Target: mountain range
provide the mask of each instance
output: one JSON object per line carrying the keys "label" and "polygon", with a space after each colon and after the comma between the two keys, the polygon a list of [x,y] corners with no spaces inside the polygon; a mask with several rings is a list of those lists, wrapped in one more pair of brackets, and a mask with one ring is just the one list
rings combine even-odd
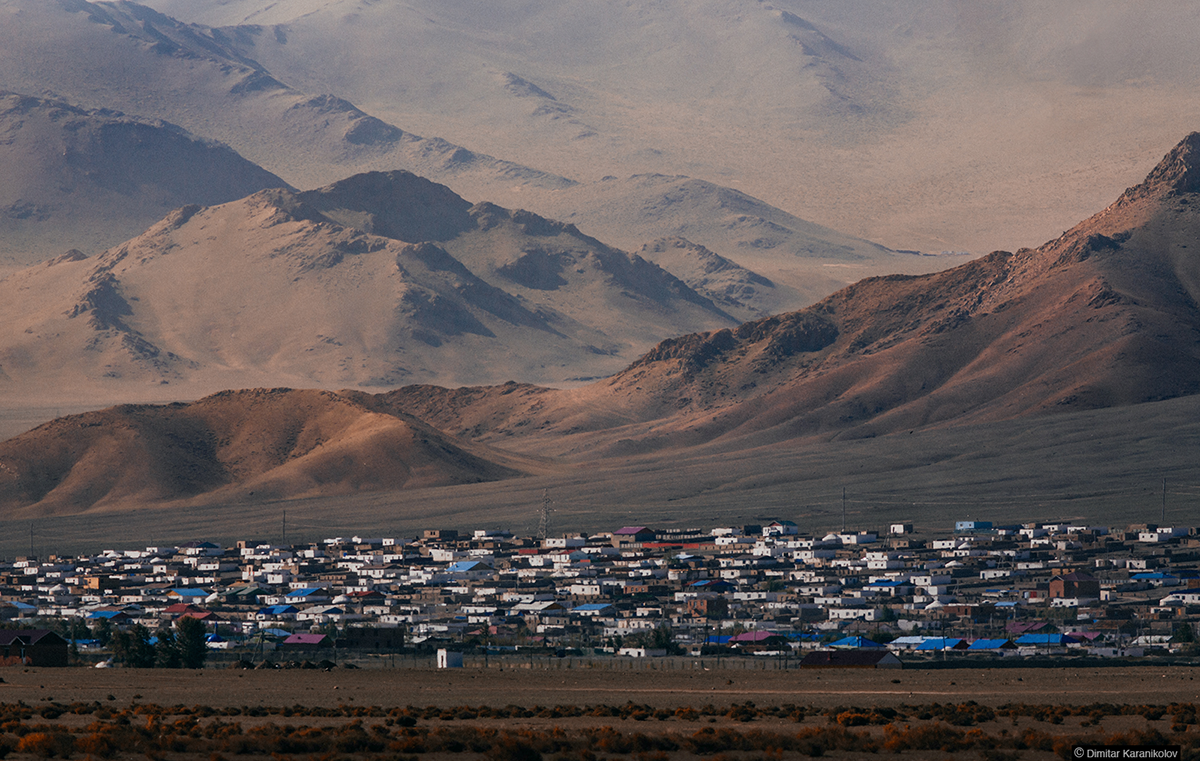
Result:
{"label": "mountain range", "polygon": [[551,384],[612,374],[662,337],[695,328],[736,324],[735,318],[653,263],[610,247],[565,224],[487,203],[472,205],[442,185],[401,171],[358,175],[312,192],[270,189],[224,205],[181,207],[139,236],[94,258],[73,252],[0,280],[0,380],[9,399],[41,397],[50,383],[60,395],[136,397],[142,394],[191,398],[221,389],[261,385],[392,387],[405,382],[494,383],[517,377]]}
{"label": "mountain range", "polygon": [[[865,279],[805,309],[664,341],[614,376],[581,387],[557,389],[519,383],[453,388],[415,384],[377,395],[355,390],[320,396],[318,410],[333,404],[348,425],[418,426],[449,460],[447,482],[538,474],[578,478],[578,468],[625,462],[647,484],[690,459],[827,443],[892,438],[1014,420],[1118,410],[1200,392],[1200,270],[1193,247],[1200,238],[1200,133],[1192,133],[1110,206],[1035,250],[999,251],[942,273]],[[273,498],[399,487],[361,470],[365,461],[386,469],[409,467],[402,451],[391,461],[330,434],[330,451],[323,450],[323,435],[296,434],[253,468],[240,470],[206,443],[204,476],[180,484],[152,478],[144,467],[106,455],[149,442],[127,415],[152,416],[160,428],[178,431],[206,409],[221,408],[224,435],[205,431],[193,440],[224,442],[253,421],[261,392],[243,392],[170,407],[121,409],[56,420],[0,445],[8,510],[76,510],[124,505],[123,473],[137,471],[138,499],[210,501],[270,481]],[[307,198],[276,190],[258,194],[258,220],[298,226],[302,208],[323,209],[316,225],[365,213],[344,189],[335,187]],[[480,220],[498,217],[511,234],[515,215],[462,205],[458,220],[432,219],[438,230],[486,227]],[[407,224],[429,225],[431,220],[359,219],[360,226],[396,233]],[[320,479],[304,468],[278,470],[291,454],[322,464]],[[329,263],[279,255],[289,272]],[[308,415],[289,408],[289,431],[308,430]],[[529,269],[521,275],[545,284],[546,269]],[[106,297],[91,300],[91,319],[99,319]],[[433,196],[449,192],[407,177]],[[286,406],[289,391],[267,395]],[[371,247],[367,232],[349,237]],[[123,258],[140,256],[132,246]],[[84,438],[77,431],[99,428]]]}
{"label": "mountain range", "polygon": [[1109,207],[1035,250],[999,251],[950,270],[929,275],[868,278],[798,312],[762,318],[733,328],[668,339],[621,373],[587,387],[565,391],[525,387],[517,394],[506,388],[458,389],[402,388],[387,395],[400,408],[452,433],[570,457],[581,452],[633,453],[733,439],[759,444],[810,436],[867,437],[939,426],[991,422],[1059,410],[1108,408],[1193,394],[1200,390],[1200,263],[1191,247],[1200,235],[1200,133],[1191,133],[1148,176]]}
{"label": "mountain range", "polygon": [[[684,175],[732,187],[795,215],[897,249],[970,251],[976,256],[1001,247],[1036,246],[1103,205],[1147,173],[1165,148],[1200,124],[1200,106],[1192,87],[1200,72],[1191,44],[1200,26],[1200,9],[1186,0],[1042,3],[1029,0],[987,7],[923,0],[883,6],[871,0],[782,0],[749,4],[735,0],[667,0],[645,8],[611,0],[570,0],[548,6],[515,1],[370,3],[359,0],[145,0],[160,12],[220,33],[229,49],[300,91],[336,94],[383,121],[588,184],[607,176]],[[416,167],[404,166],[472,197],[562,218],[550,208],[489,192],[481,195]],[[301,187],[311,186],[243,151],[245,155]],[[738,258],[712,241],[696,240],[721,255]]]}
{"label": "mountain range", "polygon": [[[340,95],[341,87],[290,75],[281,78],[253,57],[253,41],[268,31],[260,26],[210,27],[178,20],[143,5],[127,2],[2,0],[6,23],[0,27],[0,87],[11,90],[0,113],[0,186],[0,274],[77,250],[91,256],[141,233],[175,206],[221,204],[267,187],[314,188],[366,171],[408,170],[447,185],[474,202],[491,202],[570,222],[589,235],[631,252],[665,236],[679,236],[770,279],[776,286],[744,301],[741,317],[796,308],[869,274],[942,270],[961,259],[906,255],[807,221],[733,188],[677,174],[590,178],[591,171],[568,176],[496,158],[437,137],[424,137],[367,113]],[[499,77],[501,97],[554,104],[552,94],[510,72]],[[311,90],[284,83],[303,79]],[[284,39],[288,31],[276,27],[270,34]]]}
{"label": "mountain range", "polygon": [[[359,0],[277,3],[266,0],[151,0],[147,3],[5,0],[0,5],[0,89],[175,124],[200,138],[219,141],[297,188],[315,188],[363,171],[405,169],[448,185],[465,197],[574,222],[586,233],[619,246],[636,248],[662,233],[629,244],[564,214],[557,191],[584,186],[574,213],[606,215],[588,196],[608,193],[604,177],[685,176],[738,190],[774,208],[892,249],[984,253],[1000,246],[1032,245],[1051,237],[1145,174],[1169,142],[1192,128],[1200,115],[1190,84],[1198,73],[1190,42],[1200,11],[1182,0],[1157,3],[1020,2],[1006,9],[969,9],[923,0],[882,10],[866,0],[834,4],[804,0],[750,6],[729,0],[687,4],[674,0],[641,10],[607,0],[542,7],[519,3],[363,3]],[[692,239],[734,261],[738,240]],[[70,246],[92,254],[105,246],[80,239]]]}

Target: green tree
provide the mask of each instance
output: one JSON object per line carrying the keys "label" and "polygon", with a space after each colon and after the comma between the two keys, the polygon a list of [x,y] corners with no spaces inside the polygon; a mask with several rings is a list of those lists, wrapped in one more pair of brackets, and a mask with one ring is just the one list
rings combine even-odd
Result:
{"label": "green tree", "polygon": [[150,634],[146,627],[139,624],[126,629],[114,632],[110,641],[110,646],[114,659],[132,668],[153,668],[155,661],[155,649],[150,643]]}
{"label": "green tree", "polygon": [[92,638],[92,633],[88,626],[87,621],[82,618],[77,618],[70,624],[69,634],[69,638],[73,640],[85,640]]}
{"label": "green tree", "polygon": [[155,668],[181,668],[181,658],[179,646],[174,632],[169,625],[163,625],[157,630],[156,635],[158,640],[155,646]]}
{"label": "green tree", "polygon": [[93,628],[93,637],[99,641],[101,647],[107,647],[112,639],[113,631],[111,621],[107,618],[102,617],[96,619]]}
{"label": "green tree", "polygon": [[653,630],[650,647],[665,650],[668,655],[675,655],[681,652],[681,648],[676,642],[674,638],[674,633],[668,624],[664,623]]}
{"label": "green tree", "polygon": [[207,655],[206,628],[203,622],[195,618],[189,617],[183,617],[176,621],[176,641],[182,668],[196,669],[203,668]]}
{"label": "green tree", "polygon": [[337,623],[332,621],[318,626],[314,631],[318,633],[327,635],[330,641],[335,640],[339,635],[339,631]]}

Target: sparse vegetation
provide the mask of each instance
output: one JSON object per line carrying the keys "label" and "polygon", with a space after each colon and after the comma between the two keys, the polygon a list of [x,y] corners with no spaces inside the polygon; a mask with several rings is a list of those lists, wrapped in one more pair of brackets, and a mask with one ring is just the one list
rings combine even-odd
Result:
{"label": "sparse vegetation", "polygon": [[[992,709],[976,703],[904,705],[897,708],[841,706],[818,711],[790,704],[760,707],[749,701],[721,708],[713,705],[668,710],[630,702],[620,705],[404,707],[352,706],[231,707],[137,704],[113,711],[96,702],[53,705],[50,714],[19,703],[0,704],[0,759],[13,751],[39,758],[109,758],[132,753],[154,758],[176,755],[216,758],[249,755],[391,758],[429,754],[481,756],[498,761],[520,761],[550,757],[594,761],[601,754],[667,759],[676,753],[707,756],[730,753],[822,755],[831,751],[896,754],[909,751],[976,752],[989,759],[1010,759],[1029,749],[1062,754],[1081,742],[1110,745],[1178,744],[1189,754],[1200,753],[1200,736],[1186,730],[1196,723],[1196,704],[1144,705],[1099,704],[1064,706],[1018,703]],[[1085,717],[1092,726],[1115,716],[1141,716],[1145,725],[1108,732],[1063,726],[1062,718]],[[567,726],[498,727],[487,720],[510,718],[585,721]],[[1033,726],[1010,732],[1001,719],[1018,718],[1064,727],[1056,731]],[[724,723],[693,728],[700,717],[724,718]],[[668,723],[625,725],[619,722],[650,717]],[[741,727],[741,723],[775,719],[771,726]],[[74,716],[93,717],[86,725],[68,719]]]}

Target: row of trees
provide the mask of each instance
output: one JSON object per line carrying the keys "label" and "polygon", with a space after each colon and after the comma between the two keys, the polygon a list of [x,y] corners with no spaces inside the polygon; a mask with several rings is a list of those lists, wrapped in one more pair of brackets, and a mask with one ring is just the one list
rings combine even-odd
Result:
{"label": "row of trees", "polygon": [[177,620],[173,629],[168,623],[155,632],[156,642],[151,643],[151,632],[144,626],[139,624],[112,632],[109,646],[114,660],[133,668],[183,668],[196,669],[203,668],[207,656],[206,629],[202,622],[194,618],[186,617]]}

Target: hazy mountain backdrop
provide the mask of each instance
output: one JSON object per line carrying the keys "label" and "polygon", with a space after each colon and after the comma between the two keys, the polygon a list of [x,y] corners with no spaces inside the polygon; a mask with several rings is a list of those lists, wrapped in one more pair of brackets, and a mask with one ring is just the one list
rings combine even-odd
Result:
{"label": "hazy mountain backdrop", "polygon": [[360,516],[521,516],[541,488],[554,487],[581,517],[639,507],[691,522],[697,510],[800,509],[801,487],[909,484],[963,503],[1001,490],[1080,495],[1081,505],[1119,505],[1129,484],[1200,472],[1181,454],[1198,439],[1188,422],[1200,389],[1197,155],[1200,7],[1188,0],[979,4],[933,0],[583,2],[302,0],[0,0],[0,439],[59,418],[0,445],[0,535],[7,517],[195,505],[243,520],[272,500],[304,501],[313,517],[359,498]]}
{"label": "hazy mountain backdrop", "polygon": [[[412,384],[387,393],[237,392],[170,407],[125,407],[53,421],[1,445],[0,497],[10,509],[65,512],[187,499],[219,500],[264,489],[272,497],[297,497],[478,481],[533,474],[574,478],[570,467],[669,454],[678,463],[719,452],[744,453],[775,445],[795,447],[1093,410],[1108,410],[1196,394],[1200,387],[1200,265],[1191,247],[1200,237],[1200,133],[1193,133],[1112,205],[1037,249],[998,252],[941,273],[866,279],[802,310],[665,341],[613,377],[567,390],[515,383],[454,388]],[[383,275],[358,280],[373,264],[347,265],[380,251],[402,271],[421,261],[431,272],[457,275],[458,291],[503,320],[552,333],[553,319],[522,309],[524,300],[493,293],[437,244],[399,245],[328,221],[358,216],[359,228],[407,238],[437,237],[451,241],[480,234],[573,236],[572,231],[528,214],[522,218],[494,207],[470,207],[443,187],[410,176],[366,175],[307,195],[273,190],[181,220],[164,222],[152,236],[104,255],[72,317],[112,333],[134,310],[115,293],[143,282],[147,312],[197,312],[197,304],[163,306],[150,278],[125,260],[179,274],[188,254],[176,245],[147,248],[154,235],[175,234],[175,241],[199,237],[202,230],[282,228],[273,239],[290,243],[250,259],[273,260],[286,275],[358,290]],[[717,314],[716,308],[668,275],[647,276],[652,265],[604,249],[495,258],[495,247],[463,246],[463,259],[494,279],[509,278],[533,290],[597,293],[591,270],[604,269],[611,283],[624,272],[685,304]],[[477,310],[442,302],[428,285],[405,315],[409,332],[437,330],[421,322],[422,309],[471,333],[482,327]],[[267,329],[235,344],[262,348],[281,329],[261,314],[242,322]],[[304,240],[334,235],[336,255],[312,256]],[[394,205],[375,206],[388,193],[403,194],[420,213],[398,214]],[[172,369],[188,360],[160,350],[153,358]],[[640,471],[648,485],[667,464],[661,461]],[[123,349],[142,339],[117,331]],[[47,271],[88,263],[84,261],[49,264]],[[327,272],[348,266],[351,274],[331,278]],[[213,331],[210,346],[223,342],[223,331]]]}

